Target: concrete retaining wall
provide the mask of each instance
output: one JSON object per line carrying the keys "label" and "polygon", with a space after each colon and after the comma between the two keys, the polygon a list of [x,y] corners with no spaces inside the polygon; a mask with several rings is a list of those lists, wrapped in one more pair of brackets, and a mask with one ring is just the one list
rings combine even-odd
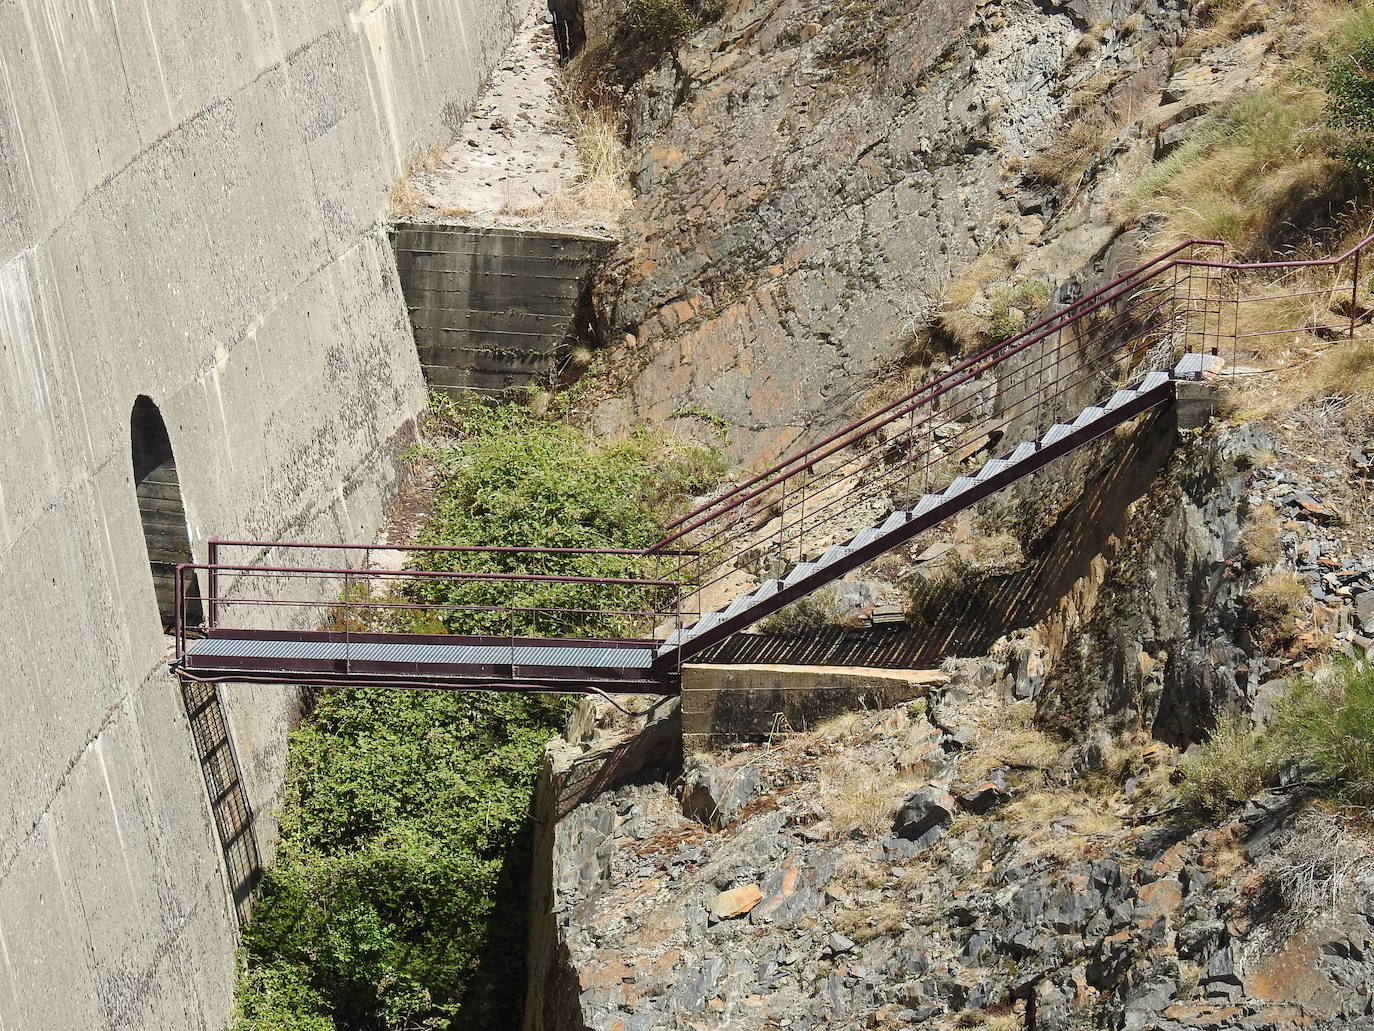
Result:
{"label": "concrete retaining wall", "polygon": [[681,704],[682,743],[685,754],[720,750],[738,742],[758,742],[789,733],[806,731],[837,715],[858,710],[887,708],[927,694],[931,687],[946,683],[950,676],[938,670],[903,670],[854,667],[751,664],[721,665],[692,665],[683,666]]}
{"label": "concrete retaining wall", "polygon": [[569,335],[592,272],[614,244],[595,237],[406,221],[392,227],[392,242],[426,380],[432,387],[499,397],[527,384],[546,383],[554,372],[557,352]]}
{"label": "concrete retaining wall", "polygon": [[[61,1031],[68,1028],[221,1028],[230,1009],[235,917],[182,698],[170,676],[132,480],[129,415],[138,394],[153,398],[168,426],[197,558],[211,536],[369,539],[393,487],[393,452],[409,443],[425,391],[383,221],[388,193],[412,153],[437,141],[471,100],[512,32],[506,0],[307,0],[294,4],[161,0],[93,5],[72,0],[0,2],[0,602],[0,1031]],[[295,700],[280,688],[226,688],[225,708],[265,846],[280,785],[286,724]]]}

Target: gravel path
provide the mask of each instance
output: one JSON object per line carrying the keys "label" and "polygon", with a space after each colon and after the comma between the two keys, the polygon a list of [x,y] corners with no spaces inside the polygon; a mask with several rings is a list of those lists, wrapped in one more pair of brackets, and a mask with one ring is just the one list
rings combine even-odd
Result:
{"label": "gravel path", "polygon": [[585,205],[579,183],[582,167],[576,143],[569,133],[557,47],[549,14],[537,0],[530,0],[520,28],[487,87],[446,151],[418,163],[397,196],[399,214],[475,225],[604,234],[614,228],[616,215]]}

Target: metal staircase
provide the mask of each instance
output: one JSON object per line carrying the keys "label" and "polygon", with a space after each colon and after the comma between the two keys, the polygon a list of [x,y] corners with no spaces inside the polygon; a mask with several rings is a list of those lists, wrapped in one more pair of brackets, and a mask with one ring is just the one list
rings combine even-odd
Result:
{"label": "metal staircase", "polygon": [[686,627],[675,631],[658,650],[654,665],[673,667],[791,603],[828,585],[868,561],[903,544],[936,525],[1146,411],[1173,399],[1177,380],[1195,380],[1218,371],[1223,361],[1213,355],[1187,354],[1170,372],[1152,371],[1137,384],[1117,391],[1101,404],[1086,407],[1069,423],[1056,423],[1038,440],[1017,443],[1003,458],[990,458],[974,475],[957,477],[943,492],[924,494],[914,507],[895,510],[878,524],[861,531],[846,543],[834,545],[813,560],[801,561],[782,577],[770,579]]}
{"label": "metal staircase", "polygon": [[[763,619],[1174,397],[1178,383],[1215,376],[1225,365],[1218,353],[1248,336],[1300,333],[1332,339],[1363,339],[1374,313],[1360,260],[1373,235],[1342,255],[1315,261],[1237,265],[1195,256],[1217,241],[1189,241],[1074,301],[1024,331],[933,374],[921,385],[715,496],[670,526],[664,539],[646,549],[569,549],[450,547],[388,548],[385,562],[367,545],[257,541],[212,541],[208,563],[178,566],[175,670],[187,681],[572,692],[674,692],[683,662]],[[1242,333],[1242,306],[1297,298],[1334,319],[1274,329],[1266,323]],[[1250,276],[1260,279],[1260,288],[1246,296]],[[229,550],[246,555],[235,562],[222,561]]]}

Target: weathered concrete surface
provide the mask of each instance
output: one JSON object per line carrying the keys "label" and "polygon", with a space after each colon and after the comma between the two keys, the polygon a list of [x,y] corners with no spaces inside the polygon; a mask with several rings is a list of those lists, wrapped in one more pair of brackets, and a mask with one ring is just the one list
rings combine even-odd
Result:
{"label": "weathered concrete surface", "polygon": [[498,397],[530,384],[546,385],[556,373],[558,352],[572,332],[596,266],[614,245],[612,240],[586,236],[426,222],[403,221],[392,226],[391,239],[426,381],[433,387]]}
{"label": "weathered concrete surface", "polygon": [[[5,585],[0,610],[0,1030],[59,1031],[69,1028],[218,1028],[229,1014],[235,922],[179,691],[162,666],[166,656],[131,478],[129,413],[141,393],[160,406],[174,448],[196,556],[209,536],[368,537],[378,524],[394,476],[391,451],[409,441],[424,389],[381,217],[409,153],[436,140],[470,102],[512,30],[509,6],[498,0],[377,0],[269,5],[151,0],[140,6],[23,0],[0,5],[0,565]],[[254,806],[269,811],[279,788],[286,721],[295,699],[279,688],[227,689],[228,714]],[[259,815],[259,836],[270,844],[272,825]]]}
{"label": "weathered concrete surface", "polygon": [[684,753],[716,750],[740,742],[759,742],[781,733],[808,730],[836,715],[861,709],[886,708],[927,694],[931,687],[944,684],[950,677],[937,670],[903,670],[872,668],[745,664],[737,665],[686,665],[682,675],[682,724]]}

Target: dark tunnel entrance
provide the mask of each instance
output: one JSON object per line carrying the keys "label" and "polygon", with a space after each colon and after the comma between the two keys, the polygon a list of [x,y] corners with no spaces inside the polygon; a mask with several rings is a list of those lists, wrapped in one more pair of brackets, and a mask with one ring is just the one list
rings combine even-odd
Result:
{"label": "dark tunnel entrance", "polygon": [[[192,562],[188,526],[174,456],[165,424],[155,403],[145,395],[135,401],[131,416],[131,440],[134,483],[159,612],[164,631],[170,632],[175,624],[175,571],[177,564]],[[194,576],[189,576],[185,585],[188,598],[185,615],[188,627],[202,624],[199,592]]]}

